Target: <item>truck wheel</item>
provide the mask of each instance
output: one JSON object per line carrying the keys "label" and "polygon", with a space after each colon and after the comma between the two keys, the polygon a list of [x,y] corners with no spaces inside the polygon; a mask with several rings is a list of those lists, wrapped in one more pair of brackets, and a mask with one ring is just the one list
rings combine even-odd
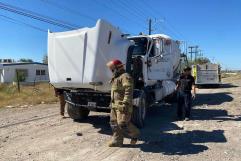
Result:
{"label": "truck wheel", "polygon": [[144,127],[144,123],[146,115],[146,110],[147,106],[146,97],[145,93],[142,91],[134,91],[134,101],[133,103],[134,107],[133,105],[132,121],[138,128],[140,128]]}
{"label": "truck wheel", "polygon": [[88,109],[84,108],[77,107],[73,105],[68,103],[68,107],[67,110],[68,114],[70,117],[71,118],[74,120],[80,120],[84,119],[88,117],[90,111]]}

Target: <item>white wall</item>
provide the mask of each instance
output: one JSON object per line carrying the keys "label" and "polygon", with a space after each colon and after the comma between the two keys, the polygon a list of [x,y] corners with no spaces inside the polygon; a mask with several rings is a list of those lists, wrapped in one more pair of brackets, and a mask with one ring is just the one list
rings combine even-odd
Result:
{"label": "white wall", "polygon": [[[47,65],[37,64],[23,64],[19,65],[4,65],[3,68],[3,79],[1,79],[1,82],[5,83],[9,83],[13,82],[16,76],[16,70],[19,69],[24,69],[28,71],[28,76],[26,78],[25,82],[32,82],[37,81],[35,82],[44,81],[49,81],[48,71],[48,67]],[[36,70],[45,70],[45,75],[41,75],[37,76],[36,74]]]}
{"label": "white wall", "polygon": [[4,70],[0,69],[0,83],[3,82],[3,71]]}

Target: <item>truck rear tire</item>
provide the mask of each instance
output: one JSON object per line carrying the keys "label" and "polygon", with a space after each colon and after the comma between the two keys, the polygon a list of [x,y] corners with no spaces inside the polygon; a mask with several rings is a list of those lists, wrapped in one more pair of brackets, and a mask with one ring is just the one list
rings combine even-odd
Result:
{"label": "truck rear tire", "polygon": [[134,101],[133,108],[132,119],[132,123],[138,127],[139,128],[143,128],[144,126],[145,119],[146,115],[146,111],[147,105],[145,92],[143,91],[137,90],[139,91],[134,91]]}
{"label": "truck rear tire", "polygon": [[90,111],[88,109],[81,107],[77,107],[73,105],[68,103],[68,107],[67,110],[68,114],[70,117],[71,118],[74,120],[82,120],[87,118],[89,114]]}

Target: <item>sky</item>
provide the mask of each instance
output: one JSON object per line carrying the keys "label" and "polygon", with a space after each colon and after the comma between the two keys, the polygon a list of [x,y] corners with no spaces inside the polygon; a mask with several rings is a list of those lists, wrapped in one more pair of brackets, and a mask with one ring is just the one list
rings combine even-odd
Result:
{"label": "sky", "polygon": [[[188,46],[198,45],[204,55],[214,62],[221,64],[223,69],[241,69],[241,0],[60,0],[0,0],[0,2],[24,9],[68,23],[75,25],[79,28],[84,27],[93,27],[98,19],[104,19],[118,27],[124,32],[135,36],[141,32],[148,33],[148,18],[153,18],[153,33],[163,33],[168,35],[175,39],[187,42]],[[29,58],[40,63],[47,52],[47,31],[48,29],[53,32],[66,31],[70,29],[63,28],[6,11],[0,8],[0,58],[8,58],[12,59]],[[23,24],[24,23],[39,28],[45,31],[41,31]],[[15,20],[8,20],[10,18]]]}

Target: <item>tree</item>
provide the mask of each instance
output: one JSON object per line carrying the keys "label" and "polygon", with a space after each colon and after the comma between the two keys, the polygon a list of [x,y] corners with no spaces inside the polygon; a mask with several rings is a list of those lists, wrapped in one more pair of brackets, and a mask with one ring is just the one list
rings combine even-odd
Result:
{"label": "tree", "polygon": [[24,62],[27,63],[25,62],[30,63],[35,62],[31,59],[22,58],[17,61],[19,62]]}
{"label": "tree", "polygon": [[43,57],[42,63],[43,62],[44,64],[48,64],[48,57],[46,53]]}
{"label": "tree", "polygon": [[196,64],[200,64],[200,65],[212,62],[206,57],[199,57],[201,58],[197,58],[196,60],[190,61],[189,59],[189,64],[191,65]]}
{"label": "tree", "polygon": [[199,65],[209,63],[211,62],[208,58],[204,57],[200,58],[197,58],[195,62],[197,64],[201,64]]}

